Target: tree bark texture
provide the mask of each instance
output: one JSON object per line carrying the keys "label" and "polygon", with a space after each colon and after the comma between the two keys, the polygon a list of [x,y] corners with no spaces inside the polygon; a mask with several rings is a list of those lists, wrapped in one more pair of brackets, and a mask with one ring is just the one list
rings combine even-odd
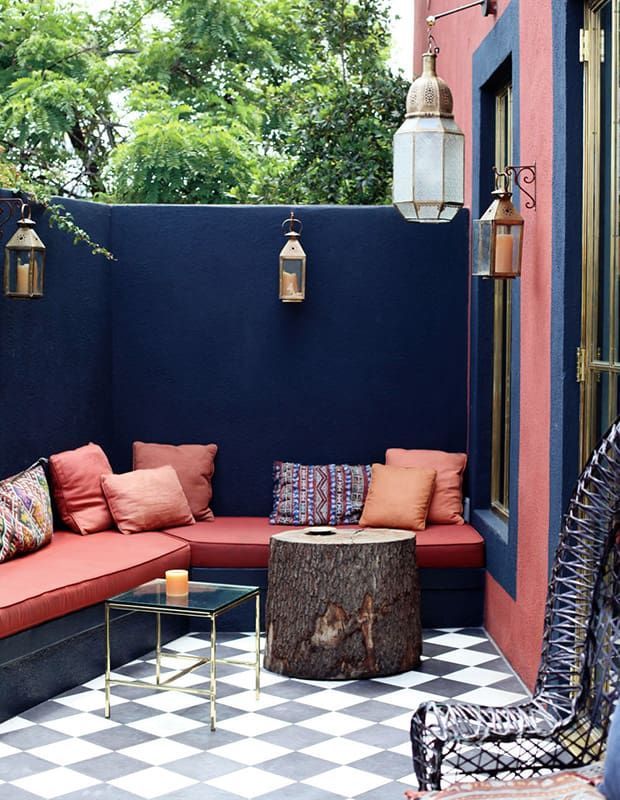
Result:
{"label": "tree bark texture", "polygon": [[415,535],[410,532],[390,530],[364,530],[319,536],[299,531],[278,534],[271,537],[266,615],[267,638],[264,661],[265,669],[288,676],[312,679],[349,679],[391,675],[409,670],[419,665],[421,650],[420,595],[415,556]]}

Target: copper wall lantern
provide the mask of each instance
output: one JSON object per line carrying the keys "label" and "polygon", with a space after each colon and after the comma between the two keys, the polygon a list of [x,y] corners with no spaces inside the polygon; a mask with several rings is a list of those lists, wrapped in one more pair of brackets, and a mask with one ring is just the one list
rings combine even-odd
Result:
{"label": "copper wall lantern", "polygon": [[16,231],[7,243],[5,250],[4,279],[4,293],[6,297],[31,299],[43,297],[43,289],[46,248],[34,229],[35,223],[31,218],[31,211],[29,205],[21,203],[21,217],[18,221]]}
{"label": "copper wall lantern", "polygon": [[536,205],[535,195],[530,194],[522,184],[533,184],[535,190],[536,164],[524,166],[508,166],[501,173],[494,167],[495,179],[495,189],[492,193],[494,200],[479,220],[473,222],[473,261],[472,274],[477,277],[503,279],[515,278],[521,276],[523,243],[524,219],[512,203],[512,193],[509,189],[510,174],[514,175],[517,185],[527,198],[526,207],[534,209]]}
{"label": "copper wall lantern", "polygon": [[299,240],[303,226],[300,220],[295,217],[292,210],[289,218],[282,223],[282,229],[289,227],[285,235],[287,241],[280,253],[279,260],[279,299],[285,303],[301,302],[305,299],[306,255]]}

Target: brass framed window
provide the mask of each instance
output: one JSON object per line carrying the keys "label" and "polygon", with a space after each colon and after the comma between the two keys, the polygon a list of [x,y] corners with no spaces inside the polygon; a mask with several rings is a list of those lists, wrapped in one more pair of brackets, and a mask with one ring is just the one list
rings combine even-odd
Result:
{"label": "brass framed window", "polygon": [[[509,514],[510,452],[510,395],[511,389],[512,281],[496,280],[494,284],[493,375],[492,429],[491,452],[491,489],[490,496],[492,509],[506,520]],[[512,162],[512,90],[510,85],[506,85],[497,92],[495,100],[495,166],[501,170]]]}
{"label": "brass framed window", "polygon": [[620,275],[618,253],[619,218],[618,197],[620,182],[618,171],[619,128],[617,95],[620,78],[618,65],[620,0],[590,0],[585,3],[584,27],[581,33],[580,52],[584,67],[583,262],[582,289],[581,341],[577,356],[577,378],[580,383],[580,451],[583,464],[600,437],[618,414],[618,401],[620,366]]}

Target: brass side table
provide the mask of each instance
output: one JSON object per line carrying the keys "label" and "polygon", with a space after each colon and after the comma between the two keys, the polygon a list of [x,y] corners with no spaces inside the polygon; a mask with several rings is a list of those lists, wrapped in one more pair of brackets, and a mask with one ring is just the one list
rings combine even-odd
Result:
{"label": "brass side table", "polygon": [[[210,719],[212,732],[216,729],[216,706],[217,679],[216,664],[221,663],[234,664],[255,669],[255,691],[258,699],[260,690],[260,621],[259,588],[252,586],[239,586],[190,581],[188,595],[172,596],[166,594],[165,579],[156,579],[105,601],[106,666],[105,671],[105,717],[110,719],[110,686],[115,685],[135,686],[167,691],[174,690],[208,697],[210,701]],[[156,661],[155,682],[122,680],[111,677],[110,609],[143,612],[155,614],[156,630]],[[192,662],[187,666],[161,681],[161,614],[188,616],[210,619],[211,623],[209,658],[204,658],[183,654],[164,652],[165,657]],[[253,661],[230,659],[216,659],[216,620],[218,616],[253,598],[255,599],[255,657]],[[181,677],[204,665],[210,666],[210,689],[201,689],[177,686],[175,682]]]}

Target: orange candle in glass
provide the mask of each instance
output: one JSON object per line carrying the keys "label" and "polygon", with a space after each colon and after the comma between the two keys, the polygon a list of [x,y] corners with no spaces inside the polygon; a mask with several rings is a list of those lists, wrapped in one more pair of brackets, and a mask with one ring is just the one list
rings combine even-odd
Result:
{"label": "orange candle in glass", "polygon": [[165,572],[166,586],[166,593],[173,596],[178,596],[187,595],[189,590],[188,579],[188,570],[169,570]]}
{"label": "orange candle in glass", "polygon": [[495,272],[498,273],[511,273],[513,269],[513,238],[511,234],[502,233],[498,233],[496,237]]}

